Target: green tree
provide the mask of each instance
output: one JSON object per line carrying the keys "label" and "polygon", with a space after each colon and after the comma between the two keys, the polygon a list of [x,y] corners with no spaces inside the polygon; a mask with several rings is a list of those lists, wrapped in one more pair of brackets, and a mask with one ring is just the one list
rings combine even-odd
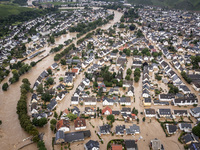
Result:
{"label": "green tree", "polygon": [[128,80],[130,80],[130,75],[126,75],[125,79]]}
{"label": "green tree", "polygon": [[77,117],[78,116],[72,113],[68,113],[70,114],[67,114],[67,117],[72,121],[76,119]]}
{"label": "green tree", "polygon": [[50,77],[49,77],[46,82],[47,85],[53,85],[54,81],[54,79]]}
{"label": "green tree", "polygon": [[43,94],[43,84],[41,84],[43,83],[39,84],[36,90],[37,93],[39,94]]}
{"label": "green tree", "polygon": [[66,60],[65,59],[61,59],[60,63],[63,65],[66,65]]}
{"label": "green tree", "polygon": [[65,79],[62,77],[60,77],[59,80],[61,82]]}
{"label": "green tree", "polygon": [[52,75],[52,71],[49,67],[49,69],[47,69],[48,74]]}
{"label": "green tree", "polygon": [[33,61],[29,64],[33,67],[36,65],[36,62]]}
{"label": "green tree", "polygon": [[114,114],[113,116],[112,114],[107,116],[107,120],[110,120],[112,122],[116,121],[115,120]]}
{"label": "green tree", "polygon": [[2,89],[3,91],[7,91],[7,90],[9,86],[7,82],[3,84]]}
{"label": "green tree", "polygon": [[129,68],[128,68],[126,73],[127,75],[131,75],[132,74],[132,70]]}
{"label": "green tree", "polygon": [[56,119],[51,119],[50,124],[55,125],[56,125],[57,121]]}
{"label": "green tree", "polygon": [[56,118],[57,120],[58,116],[58,115],[56,111],[54,111],[54,118]]}
{"label": "green tree", "polygon": [[45,101],[45,102],[49,102],[51,100],[52,96],[49,92],[44,92],[46,93],[42,93],[41,99]]}

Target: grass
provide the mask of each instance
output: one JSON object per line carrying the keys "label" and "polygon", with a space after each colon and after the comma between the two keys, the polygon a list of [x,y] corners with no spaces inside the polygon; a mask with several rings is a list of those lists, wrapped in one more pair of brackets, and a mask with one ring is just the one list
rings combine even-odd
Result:
{"label": "grass", "polygon": [[52,4],[56,6],[56,5],[60,5],[71,4],[76,4],[76,2],[47,2],[43,3],[38,3],[41,4]]}
{"label": "grass", "polygon": [[12,15],[16,15],[20,13],[21,12],[23,12],[33,10],[31,8],[21,7],[17,5],[13,4],[0,4],[0,18],[4,18],[9,16]]}

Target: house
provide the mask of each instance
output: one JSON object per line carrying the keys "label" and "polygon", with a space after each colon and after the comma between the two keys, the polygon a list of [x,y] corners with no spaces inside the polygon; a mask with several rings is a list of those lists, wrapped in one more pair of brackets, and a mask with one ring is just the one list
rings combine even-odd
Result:
{"label": "house", "polygon": [[51,66],[51,67],[53,70],[57,68],[58,68],[58,64],[57,63],[53,63]]}
{"label": "house", "polygon": [[87,98],[83,98],[84,104],[85,105],[96,105],[97,101],[95,97],[85,97]]}
{"label": "house", "polygon": [[56,101],[60,101],[65,97],[66,91],[63,91],[59,93],[56,97]]}
{"label": "house", "polygon": [[149,108],[151,109],[145,109],[144,111],[145,117],[151,117],[149,118],[156,117],[156,114],[155,109]]}
{"label": "house", "polygon": [[142,65],[142,61],[133,61],[133,65],[132,63],[133,68],[141,68]]}
{"label": "house", "polygon": [[111,108],[107,106],[108,107],[106,107],[102,110],[102,114],[107,115],[111,115],[112,113],[112,109]]}
{"label": "house", "polygon": [[144,89],[142,92],[142,97],[144,98],[148,98],[150,96],[149,91],[150,90]]}
{"label": "house", "polygon": [[190,110],[190,114],[194,117],[200,117],[200,107],[194,107],[196,108],[191,108]]}
{"label": "house", "polygon": [[112,144],[111,147],[112,150],[123,150],[123,146],[122,145]]}
{"label": "house", "polygon": [[79,108],[75,106],[73,107],[75,108],[71,109],[71,111],[72,113],[78,116],[79,116],[80,112]]}
{"label": "house", "polygon": [[159,100],[162,101],[171,101],[175,99],[175,95],[173,94],[160,94],[159,96]]}
{"label": "house", "polygon": [[85,150],[99,150],[100,148],[99,142],[98,141],[90,140],[84,145]]}
{"label": "house", "polygon": [[161,141],[156,138],[153,140],[151,140],[150,145],[150,146],[152,149],[153,150],[164,150],[163,145],[162,146]]}
{"label": "house", "polygon": [[132,97],[134,94],[134,87],[132,85],[128,88],[127,95],[128,96]]}
{"label": "house", "polygon": [[144,98],[143,102],[144,106],[151,106],[151,98],[150,97],[148,98]]}
{"label": "house", "polygon": [[126,150],[138,150],[137,144],[136,144],[135,140],[125,140],[125,146]]}
{"label": "house", "polygon": [[131,135],[129,134],[133,135],[141,133],[140,132],[140,127],[135,124],[131,125],[133,126],[128,126],[130,127],[126,129],[126,135]]}
{"label": "house", "polygon": [[68,120],[67,120],[62,119],[58,121],[56,125],[56,130],[59,131],[67,132],[70,131],[70,125]]}
{"label": "house", "polygon": [[129,87],[133,85],[133,81],[125,80],[123,80],[123,87]]}
{"label": "house", "polygon": [[174,106],[182,106],[191,105],[198,104],[198,99],[194,96],[196,95],[190,94],[188,95],[187,95],[181,98],[176,98],[178,99],[173,100]]}
{"label": "house", "polygon": [[198,143],[199,141],[199,137],[193,134],[193,133],[189,133],[185,135],[182,137],[182,139],[184,142],[184,143],[188,145],[192,143]]}
{"label": "house", "polygon": [[159,118],[162,117],[168,118],[172,118],[171,110],[169,109],[158,109],[158,114]]}
{"label": "house", "polygon": [[109,93],[109,95],[114,95],[112,94],[117,95],[119,94],[119,88],[117,87],[113,87],[115,88],[110,88]]}
{"label": "house", "polygon": [[64,77],[64,84],[67,86],[73,86],[73,77],[71,76],[66,76],[68,77]]}
{"label": "house", "polygon": [[78,87],[77,89],[80,89],[78,90],[83,91],[85,88],[85,84],[84,84],[81,82]]}
{"label": "house", "polygon": [[119,101],[120,105],[131,105],[131,98],[129,97],[121,97]]}
{"label": "house", "polygon": [[74,73],[77,75],[79,74],[79,69],[77,68],[73,68],[72,71]]}
{"label": "house", "polygon": [[200,149],[200,143],[199,142],[197,143],[190,142],[192,143],[190,144],[188,150],[193,150]]}
{"label": "house", "polygon": [[76,76],[75,72],[65,72],[65,76],[72,76],[74,79]]}
{"label": "house", "polygon": [[31,105],[31,114],[38,114],[37,108],[38,110],[38,106],[37,102],[33,102]]}
{"label": "house", "polygon": [[55,88],[58,90],[65,90],[65,85],[61,84],[60,84]]}
{"label": "house", "polygon": [[48,104],[47,105],[47,109],[51,111],[57,106],[57,102],[55,98],[49,101],[51,102]]}
{"label": "house", "polygon": [[112,114],[115,115],[119,115],[120,113],[120,111],[118,111],[112,110]]}
{"label": "house", "polygon": [[111,106],[116,102],[112,99],[105,97],[103,99],[102,105],[103,103],[103,106],[109,106],[107,105]]}
{"label": "house", "polygon": [[85,86],[89,86],[90,84],[90,80],[86,78],[84,80],[83,78],[83,83]]}
{"label": "house", "polygon": [[188,123],[180,123],[179,126],[180,130],[184,131],[185,132],[191,132],[192,130],[192,125]]}
{"label": "house", "polygon": [[193,88],[197,91],[200,91],[200,82],[192,82],[192,84]]}
{"label": "house", "polygon": [[115,134],[118,135],[124,135],[125,125],[117,125],[115,128]]}
{"label": "house", "polygon": [[71,104],[74,105],[78,105],[79,103],[79,97],[72,96],[71,99]]}
{"label": "house", "polygon": [[185,94],[190,94],[191,92],[189,89],[186,85],[180,85],[179,87],[179,91],[183,92]]}
{"label": "house", "polygon": [[67,142],[69,143],[78,141],[82,141],[86,138],[88,138],[92,135],[91,134],[90,130],[86,130],[86,131],[73,132],[69,133],[65,133],[62,131],[57,131],[56,133],[55,142],[56,144],[67,143]]}
{"label": "house", "polygon": [[131,108],[125,107],[123,107],[121,111],[121,114],[124,114],[122,113],[127,114],[131,114]]}
{"label": "house", "polygon": [[70,119],[66,116],[70,113],[68,109],[65,109],[62,114],[61,117],[61,119],[69,120]]}
{"label": "house", "polygon": [[172,125],[166,124],[166,127],[169,134],[175,134],[177,130],[177,126],[176,125]]}
{"label": "house", "polygon": [[74,119],[74,122],[75,130],[81,130],[86,129],[86,122],[84,118],[77,117],[75,121]]}
{"label": "house", "polygon": [[177,116],[189,116],[188,112],[186,111],[188,110],[174,110],[174,115]]}
{"label": "house", "polygon": [[95,115],[96,111],[97,110],[93,107],[85,107],[85,114],[88,115]]}
{"label": "house", "polygon": [[102,126],[99,126],[100,132],[100,134],[110,134],[111,131],[109,130],[111,129],[110,125],[106,124]]}

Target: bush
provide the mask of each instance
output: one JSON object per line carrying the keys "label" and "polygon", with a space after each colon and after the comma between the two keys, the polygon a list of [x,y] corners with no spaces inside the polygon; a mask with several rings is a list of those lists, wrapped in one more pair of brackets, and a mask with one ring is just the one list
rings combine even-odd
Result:
{"label": "bush", "polygon": [[7,82],[3,84],[2,89],[3,91],[7,91],[7,90],[9,86]]}

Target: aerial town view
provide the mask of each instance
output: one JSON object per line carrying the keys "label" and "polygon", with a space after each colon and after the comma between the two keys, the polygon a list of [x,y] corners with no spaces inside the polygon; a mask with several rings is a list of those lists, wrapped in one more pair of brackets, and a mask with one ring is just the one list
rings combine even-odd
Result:
{"label": "aerial town view", "polygon": [[200,150],[200,0],[121,0],[18,0],[0,0],[0,150]]}

